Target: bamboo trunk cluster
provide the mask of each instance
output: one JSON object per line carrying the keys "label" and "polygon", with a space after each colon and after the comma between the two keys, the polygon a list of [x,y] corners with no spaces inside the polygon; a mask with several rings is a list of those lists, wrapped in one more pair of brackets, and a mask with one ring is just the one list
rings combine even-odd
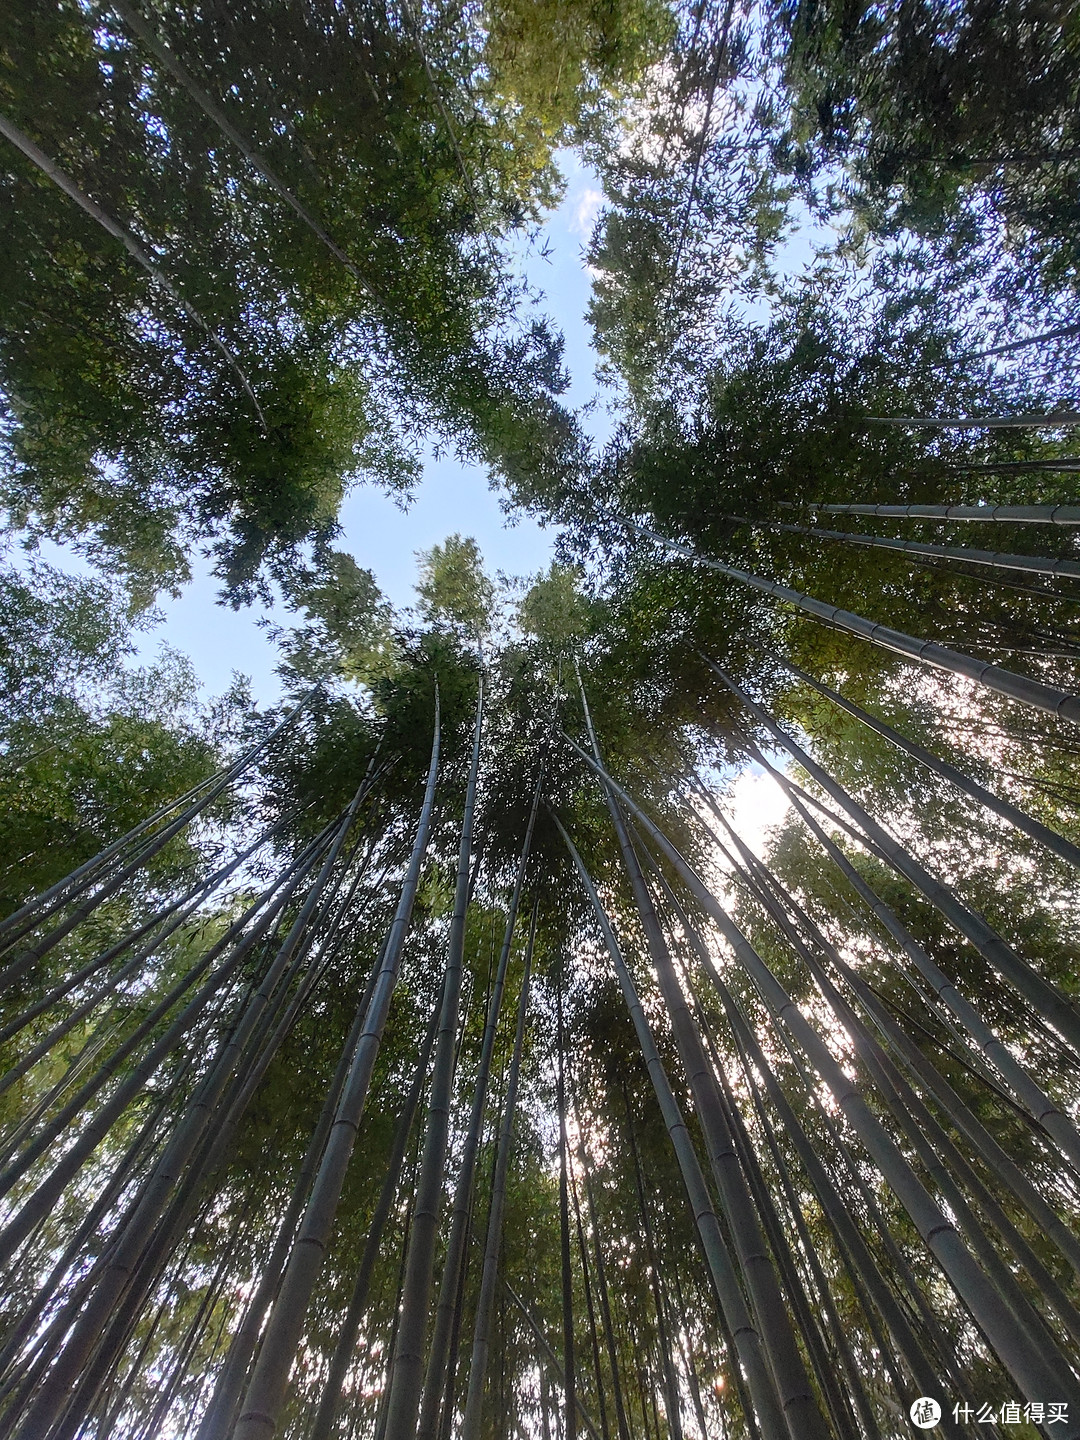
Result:
{"label": "bamboo trunk cluster", "polygon": [[[1071,1200],[1046,1188],[1053,1166],[1080,1195],[1080,1142],[1062,1075],[1039,1073],[1045,1054],[1078,1064],[1080,1021],[1071,998],[942,880],[724,668],[706,661],[716,684],[741,707],[729,736],[780,788],[843,898],[851,928],[893,967],[905,1001],[881,990],[809,902],[753,850],[706,780],[690,769],[679,780],[694,862],[605,761],[579,673],[580,722],[548,737],[607,810],[606,857],[556,800],[560,772],[546,753],[523,800],[514,862],[493,882],[475,835],[484,800],[485,683],[480,681],[459,802],[440,817],[442,712],[435,690],[430,757],[411,830],[384,834],[376,823],[388,766],[375,753],[353,798],[253,893],[249,866],[270,853],[296,817],[276,820],[110,941],[76,949],[88,926],[284,732],[285,724],[235,765],[154,815],[0,925],[12,985],[31,987],[0,1033],[14,1054],[0,1096],[26,1085],[34,1103],[2,1135],[0,1258],[28,1281],[12,1291],[0,1355],[0,1436],[45,1440],[175,1429],[198,1440],[262,1440],[294,1430],[327,1440],[355,1431],[385,1440],[483,1440],[526,1411],[539,1433],[604,1440],[696,1440],[733,1414],[764,1440],[879,1440],[920,1395],[980,1400],[955,1334],[1022,1403],[1060,1407],[1055,1436],[1080,1437],[1080,1247]],[[270,1186],[230,1167],[272,1080],[342,972],[350,977],[347,1023],[326,1038],[329,1060],[291,1167]],[[1080,853],[1070,840],[787,659],[792,679],[1074,870]],[[935,912],[990,971],[1038,1046],[1017,1049],[860,864],[857,850]],[[578,1031],[582,1003],[609,970],[637,1051],[606,1091],[593,1083]],[[550,1187],[548,1290],[512,1271],[515,1188],[535,1161]],[[457,843],[452,905],[416,924],[425,871],[451,822]],[[551,946],[552,850],[539,868],[537,845],[562,847],[572,881],[555,903],[587,918]],[[417,1006],[400,1073],[380,1070],[386,1037]],[[1021,1126],[1040,1163],[1017,1163],[1004,1141],[999,1116]],[[969,1432],[947,1409],[939,1423],[950,1440]],[[485,981],[478,938],[481,916],[491,936]],[[806,785],[776,763],[779,750],[799,766]],[[723,867],[724,881],[706,875],[702,855]],[[209,906],[223,918],[200,940]]]}

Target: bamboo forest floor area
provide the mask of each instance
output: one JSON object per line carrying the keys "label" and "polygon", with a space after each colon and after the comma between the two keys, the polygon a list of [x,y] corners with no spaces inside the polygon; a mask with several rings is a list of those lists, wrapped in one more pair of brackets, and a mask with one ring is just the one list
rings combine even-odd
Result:
{"label": "bamboo forest floor area", "polygon": [[[729,1440],[1080,1439],[1080,12],[1066,0],[263,0],[17,0],[0,11],[0,1312],[0,1440]],[[415,603],[395,606],[378,587],[379,537],[346,529],[342,507],[366,485],[408,507],[433,456],[482,471],[508,515],[548,527],[555,555],[538,574],[510,576],[469,537],[470,519],[417,556]],[[275,654],[277,694],[256,694],[242,675],[212,697],[176,648],[146,649],[160,611],[210,567],[224,614],[249,615]],[[593,400],[572,405],[563,338],[521,256],[542,257],[570,165],[591,188],[581,256],[597,370]]]}

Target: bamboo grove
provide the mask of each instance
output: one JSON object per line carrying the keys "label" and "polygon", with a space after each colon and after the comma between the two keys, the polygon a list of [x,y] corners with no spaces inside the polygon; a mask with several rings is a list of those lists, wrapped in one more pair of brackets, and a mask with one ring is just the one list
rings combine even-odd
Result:
{"label": "bamboo grove", "polygon": [[[518,638],[488,658],[452,600],[379,687],[369,715],[313,690],[236,758],[4,920],[7,1053],[3,1252],[8,1274],[3,1423],[11,1435],[486,1434],[556,1426],[570,1434],[888,1434],[915,1395],[995,1396],[1066,1415],[1075,1402],[1077,1240],[1071,1190],[1080,1155],[1072,1108],[1080,1024],[1064,972],[1005,935],[810,753],[786,724],[710,657],[712,738],[636,753],[604,731],[616,673],[566,573],[553,572],[527,595]],[[848,715],[990,817],[1003,855],[1010,829],[1070,873],[1080,858],[1075,842],[788,661],[788,684]],[[777,781],[820,872],[791,878],[744,843],[717,794],[717,767],[742,753]],[[231,795],[226,846],[192,874],[154,873],[179,838],[202,828]],[[1064,694],[991,666],[984,683],[1067,715]],[[926,910],[943,922],[928,943]]]}
{"label": "bamboo grove", "polygon": [[[0,571],[0,1433],[26,1440],[890,1440],[924,1423],[950,1437],[1080,1437],[1080,786],[1080,714],[1075,13],[1067,6],[871,6],[443,3],[30,4],[1,19],[3,501],[12,537],[66,542],[95,573],[65,576],[32,557]],[[558,559],[527,581],[491,580],[474,541],[454,535],[421,556],[414,608],[396,611],[337,538],[342,498],[364,480],[407,495],[429,440],[486,466],[509,504],[558,528]],[[560,341],[508,257],[559,197],[560,146],[588,160],[604,195],[589,247],[592,333],[620,406],[614,438],[598,449],[566,401]],[[181,658],[133,659],[155,595],[180,591],[201,553],[234,606],[280,597],[280,705],[257,705],[242,683],[205,704]],[[814,265],[792,280],[778,258],[797,221],[820,226]]]}

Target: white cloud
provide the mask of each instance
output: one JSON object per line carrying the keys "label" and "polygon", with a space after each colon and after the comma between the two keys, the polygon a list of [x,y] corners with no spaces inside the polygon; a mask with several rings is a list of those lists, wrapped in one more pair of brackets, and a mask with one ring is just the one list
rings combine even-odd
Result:
{"label": "white cloud", "polygon": [[586,240],[590,238],[596,220],[603,206],[604,198],[601,191],[587,186],[580,192],[569,227],[571,231]]}

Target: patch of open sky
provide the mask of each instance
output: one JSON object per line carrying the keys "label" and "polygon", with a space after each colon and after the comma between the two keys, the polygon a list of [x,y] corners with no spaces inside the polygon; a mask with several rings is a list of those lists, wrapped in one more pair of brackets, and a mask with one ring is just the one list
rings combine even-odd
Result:
{"label": "patch of open sky", "polygon": [[[451,456],[436,457],[432,446],[423,457],[423,477],[407,507],[370,486],[355,489],[341,509],[342,534],[336,543],[372,571],[390,601],[400,609],[413,604],[417,554],[456,532],[476,539],[489,571],[528,576],[547,567],[557,534],[528,517],[507,515],[483,468],[461,463]],[[568,185],[562,202],[548,218],[539,244],[519,248],[513,257],[534,291],[542,292],[541,309],[566,338],[565,361],[571,384],[563,399],[568,406],[584,410],[582,422],[599,446],[609,437],[614,424],[602,401],[585,410],[596,398],[595,355],[585,314],[591,288],[583,254],[602,200],[599,182],[572,153],[560,157]],[[237,672],[248,677],[257,701],[273,705],[282,695],[275,668],[280,658],[264,622],[288,626],[295,618],[279,606],[257,605],[235,611],[218,603],[219,585],[210,561],[196,554],[191,557],[192,578],[180,597],[159,600],[160,623],[138,640],[137,660],[151,661],[163,643],[189,655],[207,695],[223,692]],[[43,544],[40,558],[70,573],[87,573],[92,568],[67,547]]]}
{"label": "patch of open sky", "polygon": [[[526,516],[506,513],[483,468],[464,464],[449,456],[437,460],[431,452],[424,455],[423,478],[405,509],[398,500],[368,487],[354,490],[341,510],[342,548],[349,550],[360,564],[372,569],[382,589],[397,608],[410,605],[416,570],[415,551],[429,548],[455,532],[475,538],[489,571],[517,575],[532,575],[548,565],[557,533]],[[559,156],[567,184],[563,201],[549,216],[538,243],[514,247],[513,259],[538,299],[538,308],[565,337],[564,363],[571,381],[561,401],[575,411],[599,448],[614,429],[612,416],[598,393],[595,372],[597,360],[586,315],[591,283],[583,254],[603,200],[599,181],[571,151]]]}

